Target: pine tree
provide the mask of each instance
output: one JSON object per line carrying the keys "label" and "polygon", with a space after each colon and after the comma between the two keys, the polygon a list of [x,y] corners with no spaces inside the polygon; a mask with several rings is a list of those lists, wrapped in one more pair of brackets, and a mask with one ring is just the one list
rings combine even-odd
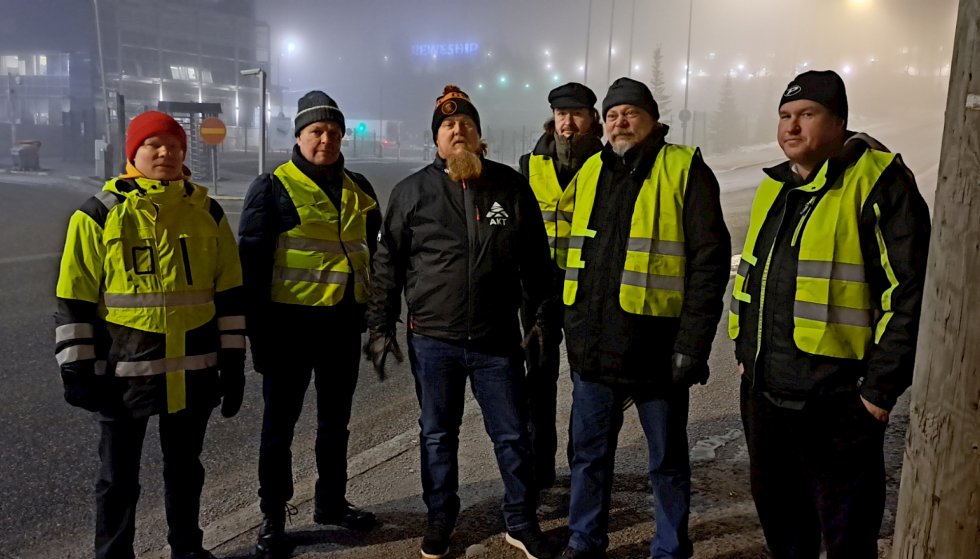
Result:
{"label": "pine tree", "polygon": [[741,117],[736,108],[734,89],[734,78],[729,74],[724,80],[718,108],[711,123],[712,144],[716,152],[728,151],[736,147],[739,142]]}
{"label": "pine tree", "polygon": [[662,56],[661,47],[659,44],[653,52],[652,77],[650,82],[653,94],[658,106],[660,114],[660,122],[668,121],[671,111],[669,107],[670,101],[670,96],[667,92],[662,70]]}

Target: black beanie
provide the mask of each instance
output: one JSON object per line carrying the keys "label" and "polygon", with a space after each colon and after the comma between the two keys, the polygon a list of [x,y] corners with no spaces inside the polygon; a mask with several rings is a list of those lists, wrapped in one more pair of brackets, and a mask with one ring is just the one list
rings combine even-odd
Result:
{"label": "black beanie", "polygon": [[548,100],[552,109],[564,109],[581,108],[594,109],[597,98],[594,92],[589,88],[582,84],[574,82],[570,82],[553,89],[548,96]]}
{"label": "black beanie", "polygon": [[659,120],[660,116],[658,106],[650,90],[644,83],[625,77],[621,77],[611,84],[602,104],[602,117],[604,121],[606,113],[613,107],[625,104],[636,106],[648,112],[655,120]]}
{"label": "black beanie", "polygon": [[330,121],[338,123],[342,130],[342,136],[346,131],[345,118],[334,100],[322,91],[315,90],[309,92],[299,99],[295,121],[294,135],[298,137],[303,128],[315,122]]}
{"label": "black beanie", "polygon": [[479,114],[477,110],[470,100],[467,94],[458,87],[454,85],[446,85],[442,95],[437,98],[435,109],[433,115],[431,127],[434,142],[437,136],[437,131],[443,120],[448,117],[459,114],[470,116],[475,124],[479,135],[482,137],[482,132]]}
{"label": "black beanie", "polygon": [[848,106],[845,85],[841,77],[835,72],[831,70],[824,71],[807,71],[797,76],[789,83],[780,100],[779,107],[788,102],[805,99],[817,102],[839,117],[846,123],[848,118]]}

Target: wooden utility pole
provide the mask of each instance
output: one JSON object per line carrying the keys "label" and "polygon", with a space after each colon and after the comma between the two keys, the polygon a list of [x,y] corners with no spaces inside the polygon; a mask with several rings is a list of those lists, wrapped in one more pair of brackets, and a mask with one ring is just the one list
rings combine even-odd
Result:
{"label": "wooden utility pole", "polygon": [[980,557],[980,371],[980,0],[960,0],[951,70],[927,275],[921,316],[915,378],[912,388],[910,417],[893,546],[893,559],[944,559]]}

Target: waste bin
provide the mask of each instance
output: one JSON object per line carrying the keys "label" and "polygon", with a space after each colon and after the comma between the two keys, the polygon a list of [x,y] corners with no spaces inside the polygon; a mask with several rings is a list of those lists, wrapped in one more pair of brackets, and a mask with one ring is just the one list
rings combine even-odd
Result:
{"label": "waste bin", "polygon": [[18,142],[11,150],[13,169],[23,171],[40,171],[39,158],[39,150],[42,142],[35,140],[23,140]]}

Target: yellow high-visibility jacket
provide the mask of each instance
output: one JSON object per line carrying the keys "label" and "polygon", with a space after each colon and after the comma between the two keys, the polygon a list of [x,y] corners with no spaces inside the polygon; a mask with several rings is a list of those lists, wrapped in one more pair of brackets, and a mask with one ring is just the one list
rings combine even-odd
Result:
{"label": "yellow high-visibility jacket", "polygon": [[108,180],[102,191],[87,201],[70,219],[57,287],[59,310],[56,316],[57,359],[62,368],[88,371],[118,379],[120,399],[106,410],[139,416],[218,404],[217,371],[219,350],[244,358],[244,318],[240,306],[242,275],[234,237],[221,206],[208,196],[205,188],[187,181],[160,181],[138,178]]}

